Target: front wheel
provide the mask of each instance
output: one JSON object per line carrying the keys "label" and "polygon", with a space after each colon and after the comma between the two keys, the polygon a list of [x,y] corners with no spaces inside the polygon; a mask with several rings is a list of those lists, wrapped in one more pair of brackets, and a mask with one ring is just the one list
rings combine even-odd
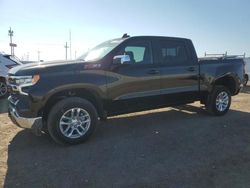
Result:
{"label": "front wheel", "polygon": [[228,111],[230,107],[231,103],[231,94],[229,90],[226,87],[222,86],[215,86],[212,92],[208,95],[206,105],[206,109],[209,110],[207,111],[213,115],[220,116],[221,116],[225,115]]}
{"label": "front wheel", "polygon": [[57,143],[66,144],[76,144],[81,143],[87,140],[92,134],[96,128],[98,120],[98,116],[95,107],[88,101],[81,98],[74,97],[65,99],[57,103],[51,110],[49,114],[48,121],[48,131],[51,136]]}

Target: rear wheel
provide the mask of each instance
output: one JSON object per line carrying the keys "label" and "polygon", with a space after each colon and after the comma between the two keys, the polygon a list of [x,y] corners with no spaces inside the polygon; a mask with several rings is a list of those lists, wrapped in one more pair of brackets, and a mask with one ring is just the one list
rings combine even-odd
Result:
{"label": "rear wheel", "polygon": [[0,99],[7,97],[8,91],[7,89],[7,85],[5,81],[6,80],[0,79]]}
{"label": "rear wheel", "polygon": [[208,95],[206,103],[206,108],[210,114],[214,115],[219,116],[225,115],[228,111],[230,107],[231,103],[231,94],[229,90],[226,87],[222,86],[215,86],[212,92]]}
{"label": "rear wheel", "polygon": [[81,143],[87,140],[92,134],[96,128],[97,123],[98,119],[97,113],[95,108],[90,102],[86,100],[81,98],[74,97],[72,98],[64,99],[56,104],[51,110],[49,114],[48,121],[48,131],[51,136],[57,143],[68,144],[76,144]]}

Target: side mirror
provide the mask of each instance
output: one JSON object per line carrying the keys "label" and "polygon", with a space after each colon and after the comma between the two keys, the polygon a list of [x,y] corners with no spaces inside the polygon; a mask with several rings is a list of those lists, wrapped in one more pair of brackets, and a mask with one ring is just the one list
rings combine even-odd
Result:
{"label": "side mirror", "polygon": [[128,64],[132,61],[131,60],[129,55],[116,55],[118,56],[114,56],[113,61],[114,64]]}

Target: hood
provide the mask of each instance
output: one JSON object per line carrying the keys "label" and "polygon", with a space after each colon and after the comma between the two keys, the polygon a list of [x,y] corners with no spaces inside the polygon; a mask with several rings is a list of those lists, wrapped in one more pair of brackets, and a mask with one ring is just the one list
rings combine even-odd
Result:
{"label": "hood", "polygon": [[13,68],[9,70],[9,74],[18,76],[29,75],[39,74],[45,72],[56,71],[75,70],[77,70],[77,66],[78,66],[83,63],[87,63],[86,62],[78,60],[73,60],[75,61],[52,61],[36,63],[24,64]]}

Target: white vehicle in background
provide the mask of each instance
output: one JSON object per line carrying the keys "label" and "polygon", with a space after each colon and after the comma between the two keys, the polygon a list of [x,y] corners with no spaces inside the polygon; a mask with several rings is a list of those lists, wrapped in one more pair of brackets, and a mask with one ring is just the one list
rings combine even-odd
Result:
{"label": "white vehicle in background", "polygon": [[6,97],[8,93],[7,89],[6,80],[7,75],[10,68],[20,65],[22,65],[22,64],[16,57],[9,55],[1,53],[0,54],[0,99]]}
{"label": "white vehicle in background", "polygon": [[245,61],[245,76],[244,74],[245,80],[244,84],[246,87],[248,80],[249,82],[250,74],[250,58],[246,58]]}

